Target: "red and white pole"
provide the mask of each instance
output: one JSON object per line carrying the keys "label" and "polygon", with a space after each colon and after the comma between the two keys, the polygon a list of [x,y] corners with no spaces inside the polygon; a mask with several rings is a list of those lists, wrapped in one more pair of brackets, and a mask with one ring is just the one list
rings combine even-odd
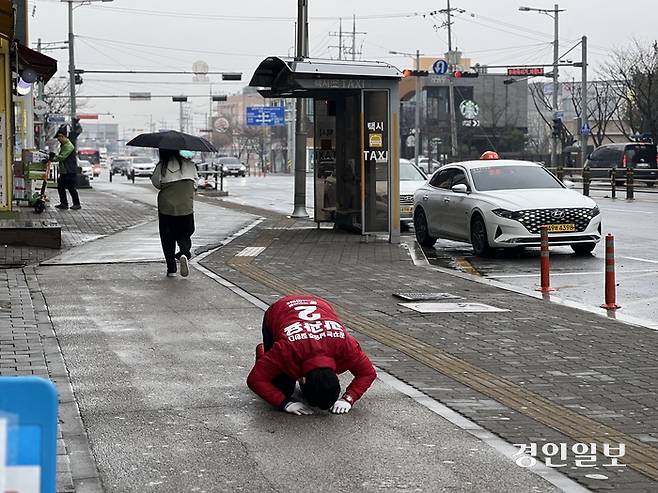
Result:
{"label": "red and white pole", "polygon": [[548,228],[546,225],[541,226],[540,271],[540,287],[538,290],[545,294],[556,290],[550,287],[550,270],[549,251]]}
{"label": "red and white pole", "polygon": [[614,245],[614,237],[611,233],[606,236],[605,263],[605,304],[600,306],[609,310],[615,310],[622,307],[616,304],[616,287],[615,268]]}

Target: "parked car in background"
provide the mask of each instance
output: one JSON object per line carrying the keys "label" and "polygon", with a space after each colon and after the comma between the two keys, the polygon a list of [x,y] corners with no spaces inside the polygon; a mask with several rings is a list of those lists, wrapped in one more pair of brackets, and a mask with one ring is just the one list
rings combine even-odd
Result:
{"label": "parked car in background", "polygon": [[[426,157],[419,157],[418,166],[423,172],[428,173],[428,162],[430,165],[430,169],[429,174],[431,174],[441,167],[441,163],[433,159],[431,160]],[[415,164],[415,159],[410,160]]]}
{"label": "parked car in background", "polygon": [[621,185],[625,182],[627,169],[632,167],[634,180],[643,181],[649,186],[653,186],[658,177],[658,157],[656,144],[631,142],[631,143],[606,144],[599,147],[590,154],[586,161],[586,166],[589,166],[592,179],[610,179],[611,169],[615,169],[617,183]]}
{"label": "parked car in background", "polygon": [[93,173],[92,164],[87,160],[78,158],[77,160],[77,164],[80,169],[80,173],[83,175],[87,176],[90,180],[92,180],[94,175]]}
{"label": "parked car in background", "polygon": [[519,248],[529,246],[540,247],[540,229],[544,224],[549,228],[549,245],[569,245],[578,256],[590,253],[601,239],[601,215],[598,207],[592,199],[566,187],[549,171],[536,163],[512,160],[496,160],[492,161],[471,161],[449,164],[438,170],[425,185],[418,189],[414,195],[414,224],[417,241],[423,246],[430,247],[440,238],[471,243],[475,254],[479,256],[488,256],[494,248]]}
{"label": "parked car in background", "polygon": [[427,177],[424,172],[420,169],[411,161],[404,159],[400,159],[399,164],[400,188],[400,221],[402,226],[409,226],[413,221],[413,206],[414,192],[427,182]]}
{"label": "parked car in background", "polygon": [[123,175],[126,174],[126,170],[130,167],[131,160],[134,158],[127,156],[119,156],[112,159],[111,170],[113,174],[119,174]]}
{"label": "parked car in background", "polygon": [[217,163],[220,164],[222,176],[236,176],[246,177],[246,167],[238,158],[234,157],[221,157],[217,159]]}
{"label": "parked car in background", "polygon": [[127,175],[130,176],[134,173],[134,176],[145,177],[143,176],[149,177],[152,175],[156,167],[156,163],[154,159],[147,157],[137,156],[132,158],[128,167],[127,171]]}

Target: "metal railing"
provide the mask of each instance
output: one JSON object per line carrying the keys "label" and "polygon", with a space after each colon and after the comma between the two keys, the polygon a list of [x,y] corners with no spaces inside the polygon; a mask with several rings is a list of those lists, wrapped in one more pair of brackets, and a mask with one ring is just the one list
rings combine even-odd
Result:
{"label": "metal railing", "polygon": [[626,199],[634,199],[636,193],[649,194],[658,193],[658,189],[655,185],[658,179],[644,175],[650,169],[622,168],[558,167],[545,167],[562,180],[570,180],[588,197],[591,191],[609,191],[611,198],[616,198],[618,189],[625,189]]}
{"label": "metal railing", "polygon": [[224,177],[223,173],[220,168],[221,168],[221,164],[213,164],[213,170],[199,170],[198,172],[199,176],[204,176],[207,182],[211,176],[214,177],[214,190],[224,191],[224,183],[223,179]]}

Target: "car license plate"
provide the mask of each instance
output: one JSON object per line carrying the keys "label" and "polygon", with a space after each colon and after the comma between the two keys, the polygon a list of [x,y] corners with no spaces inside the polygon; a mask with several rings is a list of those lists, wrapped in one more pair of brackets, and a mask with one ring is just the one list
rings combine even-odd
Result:
{"label": "car license plate", "polygon": [[411,213],[413,210],[413,206],[401,206],[400,211],[401,209],[401,213]]}
{"label": "car license plate", "polygon": [[550,233],[563,232],[575,232],[576,230],[575,224],[550,224],[548,225],[547,225],[549,234]]}
{"label": "car license plate", "polygon": [[648,163],[640,162],[641,163],[637,163],[636,166],[638,168],[649,168],[649,164]]}

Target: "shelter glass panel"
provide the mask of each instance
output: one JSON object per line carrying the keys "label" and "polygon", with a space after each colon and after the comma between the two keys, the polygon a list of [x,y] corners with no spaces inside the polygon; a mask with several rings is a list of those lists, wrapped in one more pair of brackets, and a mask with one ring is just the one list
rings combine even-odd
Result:
{"label": "shelter glass panel", "polygon": [[388,91],[373,91],[363,91],[364,125],[363,131],[364,189],[364,209],[363,213],[364,221],[363,233],[375,233],[388,232],[389,200],[389,124]]}

